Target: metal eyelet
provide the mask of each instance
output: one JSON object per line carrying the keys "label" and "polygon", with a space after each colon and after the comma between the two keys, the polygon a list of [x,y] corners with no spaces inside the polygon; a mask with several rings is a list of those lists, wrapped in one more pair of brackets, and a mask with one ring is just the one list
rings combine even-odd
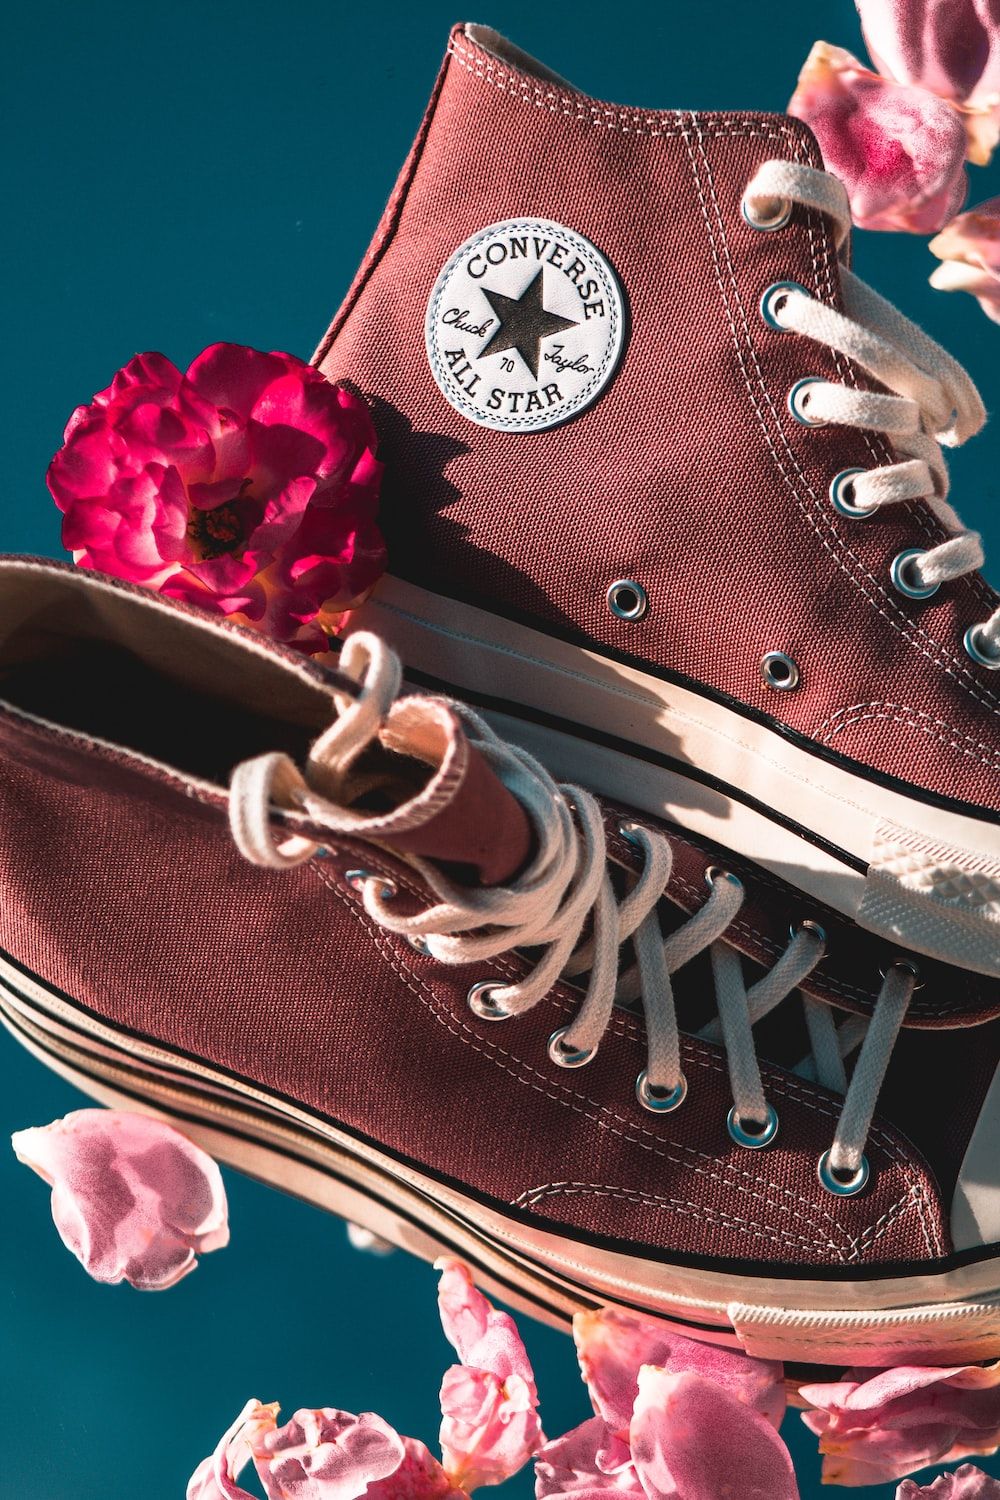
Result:
{"label": "metal eyelet", "polygon": [[741,213],[746,223],[755,230],[766,233],[775,232],[784,228],[790,221],[793,210],[792,200],[785,198],[776,198],[768,200],[773,206],[771,213],[759,213],[754,210],[748,198],[745,194],[741,202]]}
{"label": "metal eyelet", "polygon": [[511,1017],[513,1013],[498,1002],[493,999],[493,993],[499,986],[493,981],[481,981],[472,985],[467,995],[467,1005],[479,1019],[486,1021],[502,1021]]}
{"label": "metal eyelet", "polygon": [[926,982],[922,979],[920,967],[916,961],[908,956],[895,959],[884,968],[879,968],[880,975],[884,981],[892,969],[901,969],[909,973],[914,979],[914,992],[924,988]]}
{"label": "metal eyelet", "polygon": [[412,934],[406,936],[406,941],[411,948],[418,953],[425,956],[429,956],[431,951],[427,939],[421,935],[417,934]]}
{"label": "metal eyelet", "polygon": [[1000,655],[984,651],[978,644],[978,637],[982,627],[975,624],[966,631],[963,639],[966,652],[975,663],[992,671],[1000,671]]}
{"label": "metal eyelet", "polygon": [[760,1149],[766,1146],[775,1138],[778,1128],[778,1115],[771,1103],[766,1103],[766,1118],[755,1130],[749,1130],[740,1120],[735,1107],[730,1109],[727,1119],[727,1128],[730,1136],[735,1143],[747,1149]]}
{"label": "metal eyelet", "polygon": [[859,506],[852,498],[855,478],[868,472],[863,468],[855,467],[840,471],[831,482],[829,489],[830,499],[834,507],[841,515],[854,520],[866,520],[872,518],[877,512],[878,506]]}
{"label": "metal eyelet", "polygon": [[817,1176],[822,1186],[833,1195],[840,1197],[848,1197],[859,1193],[867,1184],[871,1170],[866,1156],[862,1155],[861,1161],[855,1172],[846,1177],[838,1174],[830,1164],[831,1153],[829,1149],[822,1153],[817,1164]]}
{"label": "metal eyelet", "polygon": [[775,331],[785,333],[793,331],[778,320],[779,303],[791,293],[799,293],[811,299],[812,295],[806,287],[795,281],[787,280],[773,283],[767,287],[760,298],[759,307],[761,317],[767,326]]}
{"label": "metal eyelet", "polygon": [[827,938],[826,930],[815,920],[806,918],[789,925],[789,936],[793,941],[803,930],[812,933],[820,943],[826,944]]}
{"label": "metal eyelet", "polygon": [[792,416],[801,424],[808,427],[820,427],[826,425],[826,418],[809,417],[806,404],[808,388],[815,385],[826,385],[825,381],[818,377],[808,376],[796,381],[788,392],[787,401],[788,408]]}
{"label": "metal eyelet", "polygon": [[627,822],[623,822],[618,825],[617,833],[622,839],[634,847],[641,850],[645,848],[645,844],[638,834],[637,827],[634,823]]}
{"label": "metal eyelet", "polygon": [[924,551],[920,549],[905,549],[896,555],[890,566],[890,574],[892,582],[898,592],[911,599],[920,600],[932,597],[939,590],[940,584],[922,585],[918,582],[912,580],[909,575],[915,560],[924,556]]}
{"label": "metal eyelet", "polygon": [[668,1113],[678,1108],[686,1098],[688,1087],[686,1077],[682,1074],[678,1083],[673,1089],[663,1090],[654,1086],[649,1083],[647,1070],[645,1068],[637,1077],[635,1089],[637,1100],[646,1110],[655,1113]]}
{"label": "metal eyelet", "polygon": [[644,588],[635,581],[623,578],[615,581],[608,588],[606,597],[608,605],[613,615],[622,620],[629,621],[637,621],[646,614],[648,607],[648,597]]}
{"label": "metal eyelet", "polygon": [[330,857],[331,853],[330,849],[325,846],[319,845],[314,849],[312,857],[316,859],[326,859]]}
{"label": "metal eyelet", "polygon": [[347,884],[356,891],[363,894],[369,881],[381,881],[382,885],[379,893],[382,900],[389,900],[398,893],[398,886],[388,877],[382,876],[375,872],[364,869],[354,869],[346,872],[345,877]]}
{"label": "metal eyelet", "polygon": [[716,865],[711,865],[705,871],[704,877],[706,883],[710,888],[714,886],[716,880],[723,879],[742,890],[744,884],[739,876]]}
{"label": "metal eyelet", "polygon": [[794,659],[786,653],[779,651],[772,651],[765,654],[761,662],[761,675],[766,685],[777,691],[789,691],[796,688],[800,681],[800,669]]}
{"label": "metal eyelet", "polygon": [[598,1048],[578,1049],[566,1046],[565,1039],[570,1027],[563,1027],[556,1030],[551,1036],[548,1043],[548,1054],[551,1061],[561,1068],[572,1069],[584,1066],[591,1061],[596,1054]]}

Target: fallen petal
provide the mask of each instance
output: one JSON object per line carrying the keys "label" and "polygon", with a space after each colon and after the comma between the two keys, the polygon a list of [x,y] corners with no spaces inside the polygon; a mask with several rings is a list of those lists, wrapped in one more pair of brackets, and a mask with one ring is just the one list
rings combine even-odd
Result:
{"label": "fallen petal", "polygon": [[961,108],[969,135],[968,157],[982,166],[988,162],[997,140],[998,123],[997,106],[1000,89],[1000,13],[994,0],[935,0],[917,4],[910,0],[856,0],[867,47],[880,72],[900,83],[918,86]]}
{"label": "fallen petal", "polygon": [[466,1489],[501,1482],[519,1470],[545,1441],[536,1410],[538,1398],[530,1361],[513,1318],[495,1308],[474,1285],[469,1269],[457,1259],[445,1257],[435,1263],[441,1274],[439,1285],[439,1308],[444,1331],[463,1363],[446,1371],[441,1388],[442,1420],[440,1438],[444,1466],[455,1483]]}
{"label": "fallen petal", "polygon": [[535,1458],[536,1500],[546,1500],[550,1497],[572,1495],[578,1500],[611,1500],[623,1496],[646,1497],[626,1445],[616,1441],[602,1417],[594,1417],[561,1437],[547,1443]]}
{"label": "fallen petal", "polygon": [[803,1386],[799,1394],[816,1409],[803,1414],[803,1420],[819,1437],[824,1482],[846,1485],[868,1485],[894,1481],[934,1463],[950,1462],[972,1455],[993,1454],[1000,1445],[1000,1361],[993,1365],[944,1368],[905,1366],[883,1371],[851,1370],[843,1381]]}
{"label": "fallen petal", "polygon": [[197,1255],[223,1247],[228,1241],[227,1202],[219,1168],[208,1155],[165,1122],[130,1112],[94,1108],[75,1111],[47,1126],[19,1131],[11,1139],[16,1156],[52,1186],[52,1215],[62,1240],[94,1279],[112,1284],[125,1280],[142,1291],[168,1288],[196,1267]]}
{"label": "fallen petal", "polygon": [[582,1374],[596,1411],[618,1432],[627,1431],[637,1395],[639,1370],[644,1364],[660,1367],[671,1373],[689,1372],[701,1374],[760,1412],[777,1428],[780,1424],[787,1404],[783,1368],[780,1362],[760,1360],[682,1337],[660,1320],[615,1309],[607,1308],[575,1315],[573,1330]]}
{"label": "fallen petal", "polygon": [[372,1231],[350,1221],[346,1226],[348,1240],[351,1246],[356,1250],[380,1256],[387,1256],[394,1252],[395,1246]]}
{"label": "fallen petal", "polygon": [[403,1437],[404,1456],[398,1468],[387,1478],[371,1483],[364,1492],[364,1500],[468,1500],[467,1491],[454,1485],[442,1466],[420,1440]]}
{"label": "fallen petal", "polygon": [[691,1373],[672,1374],[646,1365],[639,1373],[638,1396],[630,1431],[631,1456],[647,1500],[764,1500],[799,1500],[790,1453],[773,1427],[763,1416],[707,1378]]}
{"label": "fallen petal", "polygon": [[966,131],[961,117],[954,107],[923,89],[888,81],[865,67],[846,50],[817,41],[806,61],[787,111],[807,123],[816,135],[827,169],[841,179],[849,193],[853,221],[862,228],[927,233],[937,230],[960,208],[966,193]]}
{"label": "fallen petal", "polygon": [[940,1476],[928,1486],[919,1486],[914,1480],[906,1479],[897,1489],[896,1500],[1000,1500],[1000,1482],[972,1465],[964,1465],[957,1470]]}
{"label": "fallen petal", "polygon": [[984,311],[995,320],[1000,320],[1000,198],[994,198],[958,216],[930,241],[930,249],[942,262],[930,276],[931,285],[940,290],[964,290],[976,297]]}
{"label": "fallen petal", "polygon": [[368,1493],[368,1486],[395,1475],[407,1455],[403,1440],[387,1422],[373,1412],[356,1416],[338,1409],[299,1409],[285,1426],[267,1431],[251,1442],[253,1460],[268,1500],[357,1500]]}
{"label": "fallen petal", "polygon": [[201,1462],[189,1481],[186,1490],[186,1500],[255,1500],[237,1482],[240,1473],[250,1459],[252,1439],[273,1428],[279,1408],[277,1404],[263,1405],[255,1400],[249,1400],[234,1423],[223,1435],[214,1452]]}

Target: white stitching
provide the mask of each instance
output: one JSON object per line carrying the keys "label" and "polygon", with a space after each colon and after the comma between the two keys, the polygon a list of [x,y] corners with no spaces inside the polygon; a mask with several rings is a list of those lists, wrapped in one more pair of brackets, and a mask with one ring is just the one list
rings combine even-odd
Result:
{"label": "white stitching", "polygon": [[[770,1229],[715,1207],[637,1189],[571,1181],[550,1183],[527,1189],[512,1201],[513,1206],[533,1207],[545,1197],[590,1195],[611,1197],[633,1202],[668,1207],[682,1216],[693,1214],[718,1223],[724,1228],[737,1227],[765,1240],[782,1241],[824,1251],[833,1251],[843,1264],[849,1261],[843,1247],[832,1240],[811,1239],[785,1231]],[[850,1240],[851,1247],[857,1242]]]}
{"label": "white stitching", "polygon": [[[855,724],[882,719],[923,731],[963,754],[991,768],[1000,760],[1000,747],[992,747],[925,711],[906,705],[877,700],[869,703],[840,708],[823,721],[815,733],[827,744],[839,733]],[[956,738],[965,741],[965,745],[956,743]],[[986,755],[977,755],[975,751],[985,751]],[[921,719],[924,723],[915,723],[914,719]]]}
{"label": "white stitching", "polygon": [[[775,447],[763,413],[754,394],[723,280],[713,229],[710,222],[700,174],[692,151],[689,133],[683,132],[702,215],[705,223],[718,284],[744,382],[767,445],[781,475],[808,524],[834,562],[854,584],[885,621],[985,706],[1000,709],[1000,699],[982,687],[958,659],[953,657],[890,597],[860,559],[848,550],[808,480],[786,436],[765,379],[750,332],[745,305],[742,300],[729,249],[724,218],[720,209],[698,115],[689,112],[710,192],[735,304],[741,316],[746,347],[755,370],[756,382],[774,420],[777,435],[791,465],[813,503],[812,510],[804,504]],[[878,593],[882,602],[870,593],[864,582],[864,577]],[[935,651],[929,651],[920,640],[928,641]],[[899,616],[897,620],[886,610],[886,605]],[[844,564],[848,558],[854,571]]]}
{"label": "white stitching", "polygon": [[[632,1125],[625,1117],[563,1083],[553,1093],[550,1080],[523,1060],[495,1044],[481,1039],[467,1023],[460,1022],[440,1005],[432,990],[418,976],[403,969],[381,929],[342,891],[329,871],[313,864],[314,872],[369,934],[395,974],[449,1032],[523,1084],[588,1119],[599,1128],[662,1159],[768,1203],[767,1194],[774,1191],[805,1209],[802,1220],[816,1228],[811,1215],[817,1206],[796,1192],[731,1164],[714,1171],[671,1153],[665,1146],[721,1167],[719,1160],[677,1141],[668,1142],[648,1129]],[[773,1074],[768,1068],[763,1069],[771,1095],[790,1098],[816,1113],[834,1119],[834,1111],[823,1101],[805,1091],[805,1085],[792,1078]],[[694,1038],[683,1037],[685,1064],[723,1073],[721,1061],[701,1048]],[[896,1143],[875,1125],[870,1135],[909,1178],[913,1167]],[[639,1026],[633,1018],[619,1013],[612,1017],[611,1028],[619,1035],[638,1040]],[[394,868],[380,870],[419,898],[422,893]],[[564,1012],[572,1013],[573,1004],[553,994],[549,1000]],[[820,1216],[842,1234],[844,1228],[827,1210],[819,1209]],[[493,966],[506,974],[516,974],[514,966],[494,959]],[[499,1061],[502,1056],[521,1070]],[[583,1105],[590,1105],[598,1114],[591,1114]],[[627,1128],[616,1129],[609,1119]],[[734,1180],[734,1174],[753,1186]],[[638,1138],[635,1129],[652,1144]],[[906,1191],[912,1194],[912,1181]],[[529,1074],[542,1082],[533,1082]]]}

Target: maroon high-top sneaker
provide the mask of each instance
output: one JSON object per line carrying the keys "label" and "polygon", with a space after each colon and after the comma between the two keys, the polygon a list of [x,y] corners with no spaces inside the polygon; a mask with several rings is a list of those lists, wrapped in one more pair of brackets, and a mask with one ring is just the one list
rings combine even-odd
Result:
{"label": "maroon high-top sneaker", "polygon": [[351,380],[373,400],[387,471],[383,511],[392,571],[358,619],[397,646],[408,666],[492,710],[501,729],[536,751],[553,770],[708,835],[764,864],[877,933],[987,974],[1000,975],[1000,616],[997,598],[977,572],[981,548],[949,507],[940,444],[962,441],[982,423],[982,406],[967,376],[935,345],[854,277],[840,259],[850,222],[843,187],[825,173],[810,131],[790,117],[626,110],[582,96],[488,30],[456,28],[427,114],[372,245],[316,359],[332,378]]}
{"label": "maroon high-top sneaker", "polygon": [[527,753],[504,744],[469,711],[435,697],[397,696],[399,664],[373,636],[353,637],[337,674],[216,620],[99,576],[36,561],[0,561],[0,1006],[8,1027],[44,1060],[98,1098],[167,1114],[218,1157],[339,1212],[383,1237],[428,1256],[453,1248],[508,1298],[554,1319],[603,1301],[654,1310],[695,1335],[786,1359],[854,1363],[974,1359],[1000,1356],[999,984],[928,960],[916,961],[748,863],[555,783]]}

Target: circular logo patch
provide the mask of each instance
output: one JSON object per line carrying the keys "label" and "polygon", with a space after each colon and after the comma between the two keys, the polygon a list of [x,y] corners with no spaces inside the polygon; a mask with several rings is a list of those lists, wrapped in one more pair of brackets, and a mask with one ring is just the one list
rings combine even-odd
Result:
{"label": "circular logo patch", "polygon": [[623,293],[609,263],[587,239],[556,222],[531,218],[505,221],[484,228],[459,247],[439,275],[429,300],[425,328],[428,357],[436,382],[450,404],[478,425],[507,431],[532,431],[556,426],[590,405],[610,380],[622,350],[624,331]]}

